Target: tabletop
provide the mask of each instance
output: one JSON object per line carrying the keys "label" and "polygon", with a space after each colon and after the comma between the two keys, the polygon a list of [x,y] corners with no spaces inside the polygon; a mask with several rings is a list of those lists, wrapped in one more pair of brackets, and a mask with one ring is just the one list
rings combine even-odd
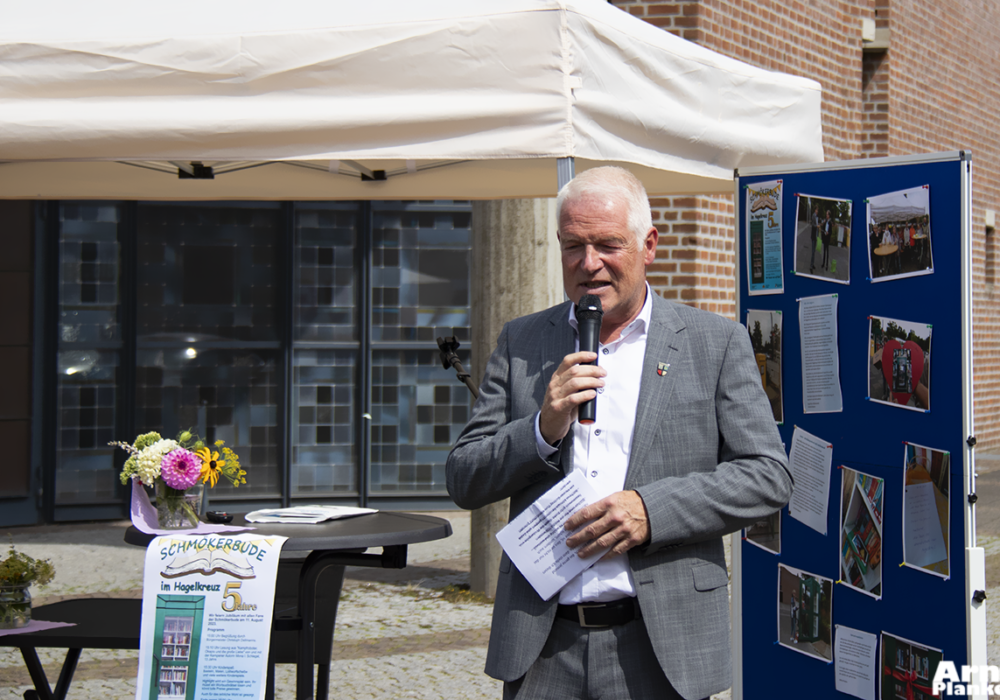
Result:
{"label": "tabletop", "polygon": [[884,245],[875,248],[874,253],[881,256],[889,255],[896,252],[898,250],[898,246],[894,244]]}
{"label": "tabletop", "polygon": [[[448,520],[434,516],[402,512],[382,511],[378,512],[314,524],[301,524],[247,523],[243,514],[236,514],[231,525],[249,527],[254,529],[245,531],[252,534],[277,535],[289,538],[282,548],[282,552],[350,549],[404,545],[441,539],[452,534],[451,524]],[[132,526],[126,530],[125,539],[127,543],[142,546],[147,545],[157,536],[145,533]],[[206,536],[224,536],[237,533],[206,533]],[[176,534],[190,534],[180,529]]]}

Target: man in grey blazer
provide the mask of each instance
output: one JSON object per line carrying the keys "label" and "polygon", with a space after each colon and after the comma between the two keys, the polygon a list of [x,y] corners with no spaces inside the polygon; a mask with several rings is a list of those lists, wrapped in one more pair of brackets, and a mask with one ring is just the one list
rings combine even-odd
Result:
{"label": "man in grey blazer", "polygon": [[[704,698],[731,685],[727,575],[721,537],[778,510],[791,496],[791,477],[745,328],[721,317],[663,300],[646,285],[645,268],[654,261],[658,239],[643,186],[629,171],[611,167],[586,170],[563,188],[557,201],[564,286],[570,301],[506,324],[488,364],[471,418],[446,462],[449,493],[459,506],[474,509],[510,496],[512,519],[572,470],[580,470],[604,498],[571,516],[566,530],[586,526],[567,540],[571,547],[583,542],[582,557],[610,546],[610,552],[549,600],[542,600],[505,554],[501,562],[486,671],[504,682],[505,698]],[[573,306],[585,293],[600,296],[604,311],[599,354],[580,352]],[[597,398],[597,421],[591,426],[575,421],[580,403]]]}

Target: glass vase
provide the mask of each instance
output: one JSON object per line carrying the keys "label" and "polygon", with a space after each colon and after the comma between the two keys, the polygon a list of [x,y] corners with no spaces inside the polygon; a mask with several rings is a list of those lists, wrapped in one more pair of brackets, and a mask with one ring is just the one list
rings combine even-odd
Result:
{"label": "glass vase", "polygon": [[193,529],[198,526],[204,495],[205,484],[200,483],[184,491],[171,488],[158,479],[156,485],[156,505],[159,528],[173,530]]}
{"label": "glass vase", "polygon": [[31,596],[27,585],[18,585],[14,586],[0,586],[0,629],[15,629],[27,626],[31,620]]}

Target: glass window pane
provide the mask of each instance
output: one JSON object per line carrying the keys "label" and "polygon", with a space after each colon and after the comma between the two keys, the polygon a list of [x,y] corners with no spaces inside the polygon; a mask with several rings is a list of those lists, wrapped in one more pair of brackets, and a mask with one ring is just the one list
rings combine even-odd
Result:
{"label": "glass window pane", "polygon": [[358,339],[356,255],[355,250],[359,220],[357,202],[297,205],[295,220],[296,235],[295,264],[296,273],[295,338],[302,341],[353,341]]}
{"label": "glass window pane", "polygon": [[294,353],[294,383],[292,409],[292,436],[293,446],[292,495],[358,493],[356,443],[357,431],[355,403],[357,381],[357,352],[348,350],[301,350]]}
{"label": "glass window pane", "polygon": [[469,339],[471,217],[468,204],[432,205],[400,202],[383,204],[374,212],[372,288],[372,338],[376,341],[433,341],[438,336],[454,335],[461,340]]}
{"label": "glass window pane", "polygon": [[275,203],[255,202],[242,204],[140,203],[137,214],[138,268],[138,337],[147,339],[228,340],[261,341],[277,340],[280,335],[277,319],[278,281],[280,273],[281,210]]}
{"label": "glass window pane", "polygon": [[59,351],[58,358],[57,398],[56,492],[55,501],[58,506],[108,501],[116,498],[120,484],[113,457],[114,448],[107,444],[118,438],[115,434],[116,408],[116,379],[118,367],[118,352],[113,350],[87,350],[74,349]]}
{"label": "glass window pane", "polygon": [[119,277],[120,251],[118,242],[119,208],[112,203],[61,203],[59,210],[59,320],[56,389],[57,405],[55,489],[55,502],[58,506],[106,502],[117,499],[120,490],[113,449],[107,443],[118,438],[115,432],[117,413],[117,384],[120,342],[119,311]]}
{"label": "glass window pane", "polygon": [[[464,385],[458,383],[453,372],[443,369],[436,350],[378,350],[373,353],[372,400],[372,461],[371,490],[373,494],[412,493],[441,494],[446,491],[444,465],[450,448],[467,422],[471,395]],[[458,354],[464,366],[469,367],[469,353],[461,348]]]}
{"label": "glass window pane", "polygon": [[114,205],[96,203],[92,204],[65,204],[60,207],[60,279],[59,340],[60,346],[115,341],[119,339],[118,312],[119,247],[118,242],[119,208]]}
{"label": "glass window pane", "polygon": [[137,433],[156,431],[165,437],[174,437],[182,430],[191,429],[210,443],[221,439],[238,454],[241,464],[247,473],[247,484],[236,489],[222,478],[209,497],[278,496],[281,491],[278,451],[279,442],[279,352],[268,350],[204,349],[178,347],[166,349],[140,348],[137,354],[136,383]]}

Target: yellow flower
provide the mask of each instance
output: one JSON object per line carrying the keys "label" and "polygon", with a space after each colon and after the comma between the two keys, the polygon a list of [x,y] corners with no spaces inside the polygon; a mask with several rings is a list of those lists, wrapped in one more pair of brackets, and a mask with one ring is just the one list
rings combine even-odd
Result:
{"label": "yellow flower", "polygon": [[212,488],[217,484],[219,477],[222,472],[221,468],[227,463],[219,458],[220,456],[218,452],[212,452],[207,448],[203,448],[196,451],[196,454],[202,459],[201,478],[202,483],[208,483]]}

